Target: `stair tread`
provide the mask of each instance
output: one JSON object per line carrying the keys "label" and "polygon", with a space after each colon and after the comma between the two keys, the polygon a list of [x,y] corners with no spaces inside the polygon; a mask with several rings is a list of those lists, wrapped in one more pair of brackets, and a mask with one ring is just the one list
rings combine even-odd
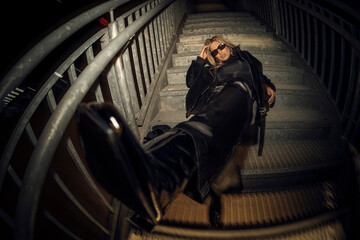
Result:
{"label": "stair tread", "polygon": [[234,27],[230,26],[225,27],[223,26],[211,26],[211,25],[207,27],[202,27],[199,29],[200,28],[196,26],[192,28],[188,27],[185,29],[183,29],[183,34],[188,34],[205,33],[209,31],[216,32],[234,32],[232,33],[240,32],[249,31],[262,33],[260,32],[266,32],[266,27],[262,26],[238,26]]}
{"label": "stair tread", "polygon": [[[277,83],[276,86],[277,90],[277,94],[284,92],[290,91],[294,92],[295,91],[299,94],[306,94],[313,95],[317,93],[314,90],[308,86],[301,84],[280,83]],[[184,82],[183,84],[169,84],[163,88],[160,92],[160,96],[164,96],[173,94],[178,95],[186,95],[189,89]]]}
{"label": "stair tread", "polygon": [[205,17],[223,16],[253,16],[248,12],[209,12],[205,13],[200,13],[192,14],[188,15],[188,19],[191,19]]}
{"label": "stair tread", "polygon": [[273,34],[272,33],[264,32],[260,34],[259,32],[236,33],[231,32],[210,32],[212,33],[194,34],[184,34],[180,35],[180,42],[196,41],[200,41],[204,42],[206,40],[205,39],[213,37],[215,35],[223,35],[227,40],[228,38],[231,42],[233,40],[231,39],[236,39],[240,41],[248,40],[256,41],[260,41],[265,40],[265,41],[274,39],[273,38]]}
{"label": "stair tread", "polygon": [[[284,51],[284,47],[279,41],[271,40],[272,39],[265,41],[251,41],[247,40],[241,41],[237,41],[234,39],[236,41],[232,41],[234,45],[240,45],[241,50],[247,50],[250,52],[257,50],[260,50],[265,52],[278,51]],[[196,41],[198,42],[185,43],[183,42],[177,43],[177,51],[178,53],[191,52],[200,52],[204,44],[204,41]]]}
{"label": "stair tread", "polygon": [[342,163],[343,159],[339,155],[333,145],[326,140],[322,139],[313,139],[309,140],[298,140],[279,142],[267,142],[265,143],[262,156],[257,156],[258,147],[257,145],[247,146],[239,146],[238,151],[234,156],[241,161],[241,173],[244,174],[273,173],[279,173],[280,169],[282,173],[287,172],[291,172],[328,166],[335,164]]}
{"label": "stair tread", "polygon": [[[220,27],[224,26],[224,21],[217,21],[209,23],[210,22],[203,22],[201,21],[197,22],[194,21],[192,22],[185,23],[183,28],[182,29],[182,30],[186,30],[194,28],[203,28],[216,27]],[[234,27],[243,26],[262,26],[259,21],[253,21],[251,20],[247,21],[235,22],[231,19],[225,24],[228,26],[236,26]]]}
{"label": "stair tread", "polygon": [[[341,191],[332,181],[321,181],[313,183],[284,188],[280,188],[271,191],[251,192],[240,192],[220,195],[220,201],[221,209],[219,219],[224,228],[234,226],[238,229],[246,227],[256,228],[275,225],[290,221],[300,221],[307,218],[316,216],[325,212],[341,209],[342,205],[342,201],[339,197]],[[179,194],[177,198],[167,208],[161,224],[165,225],[177,223],[176,224],[203,226],[211,226],[208,212],[210,211],[210,199],[209,197],[203,205],[191,199],[184,194]],[[327,195],[330,191],[333,195]]]}
{"label": "stair tread", "polygon": [[[291,56],[291,53],[282,51],[278,51],[270,50],[266,51],[256,50],[252,50],[250,53],[255,56],[259,56],[266,55],[264,56],[270,55],[287,56]],[[174,57],[194,57],[195,60],[198,55],[199,57],[199,52],[184,52],[182,53],[176,53],[172,55],[174,59]]]}
{"label": "stair tread", "polygon": [[[291,123],[294,127],[298,125],[300,127],[307,123],[311,125],[312,123],[314,128],[319,126],[328,127],[329,125],[329,120],[328,116],[319,110],[302,107],[291,107],[283,106],[281,107],[275,107],[268,112],[267,121],[267,128],[288,128],[288,125],[283,125],[284,122]],[[185,109],[179,108],[173,111],[168,111],[163,109],[159,111],[159,112],[154,119],[154,123],[158,122],[162,122],[175,123],[184,121],[189,120],[185,118]]]}
{"label": "stair tread", "polygon": [[[304,73],[304,70],[300,68],[294,66],[282,65],[264,64],[263,65],[263,69],[265,76],[266,74],[266,72],[274,71],[279,72],[289,72],[293,73],[295,72],[300,73]],[[174,66],[166,70],[170,73],[174,73],[187,72],[189,66]]]}
{"label": "stair tread", "polygon": [[[250,52],[252,53],[251,54],[258,59],[264,64],[280,65],[291,66],[292,64],[292,57],[291,53],[282,51],[262,51],[255,50]],[[196,59],[199,54],[199,52],[185,52],[181,53],[177,53],[172,55],[173,64],[176,66],[190,66],[191,62]]]}

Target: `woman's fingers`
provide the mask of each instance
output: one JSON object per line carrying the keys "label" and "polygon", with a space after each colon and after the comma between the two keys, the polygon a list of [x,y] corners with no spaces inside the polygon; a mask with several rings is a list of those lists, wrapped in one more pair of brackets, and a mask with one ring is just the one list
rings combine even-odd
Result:
{"label": "woman's fingers", "polygon": [[208,46],[205,45],[202,49],[201,54],[200,52],[200,57],[204,59],[208,56],[207,55],[206,50]]}
{"label": "woman's fingers", "polygon": [[272,88],[268,87],[267,88],[267,93],[270,97],[268,101],[270,105],[271,104],[274,102],[275,96],[275,92]]}

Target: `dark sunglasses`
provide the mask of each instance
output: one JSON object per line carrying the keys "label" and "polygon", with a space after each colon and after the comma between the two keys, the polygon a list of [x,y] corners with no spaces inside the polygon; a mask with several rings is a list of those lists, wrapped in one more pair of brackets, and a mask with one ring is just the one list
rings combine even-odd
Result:
{"label": "dark sunglasses", "polygon": [[226,46],[225,43],[221,43],[217,48],[218,49],[216,49],[212,51],[211,50],[211,54],[214,58],[218,53],[218,50],[223,50],[225,47]]}

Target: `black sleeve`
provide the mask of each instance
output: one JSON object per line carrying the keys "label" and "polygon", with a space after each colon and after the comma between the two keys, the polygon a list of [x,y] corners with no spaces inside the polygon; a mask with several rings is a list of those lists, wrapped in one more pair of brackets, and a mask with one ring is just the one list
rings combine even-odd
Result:
{"label": "black sleeve", "polygon": [[204,69],[204,68],[206,61],[202,58],[198,56],[196,60],[193,60],[187,72],[186,77],[186,84],[189,88],[193,86],[196,81],[196,80],[201,73]]}
{"label": "black sleeve", "polygon": [[253,55],[246,51],[246,53],[249,57],[253,63],[255,65],[258,72],[258,75],[260,80],[262,84],[266,84],[267,85],[275,91],[276,91],[276,87],[275,86],[267,76],[263,74],[263,69],[261,61],[260,61],[255,57]]}

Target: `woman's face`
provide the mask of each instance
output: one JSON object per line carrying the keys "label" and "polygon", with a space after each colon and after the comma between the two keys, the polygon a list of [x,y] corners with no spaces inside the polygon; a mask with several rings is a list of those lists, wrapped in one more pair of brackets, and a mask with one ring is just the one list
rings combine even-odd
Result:
{"label": "woman's face", "polygon": [[[217,59],[221,61],[223,61],[227,60],[230,56],[230,49],[225,44],[225,48],[221,49],[221,44],[223,43],[216,41],[215,41],[211,43],[209,47],[210,48],[210,52],[214,52],[212,51],[217,50],[217,52],[216,56],[213,56]],[[218,48],[219,46],[220,44],[220,48]]]}

